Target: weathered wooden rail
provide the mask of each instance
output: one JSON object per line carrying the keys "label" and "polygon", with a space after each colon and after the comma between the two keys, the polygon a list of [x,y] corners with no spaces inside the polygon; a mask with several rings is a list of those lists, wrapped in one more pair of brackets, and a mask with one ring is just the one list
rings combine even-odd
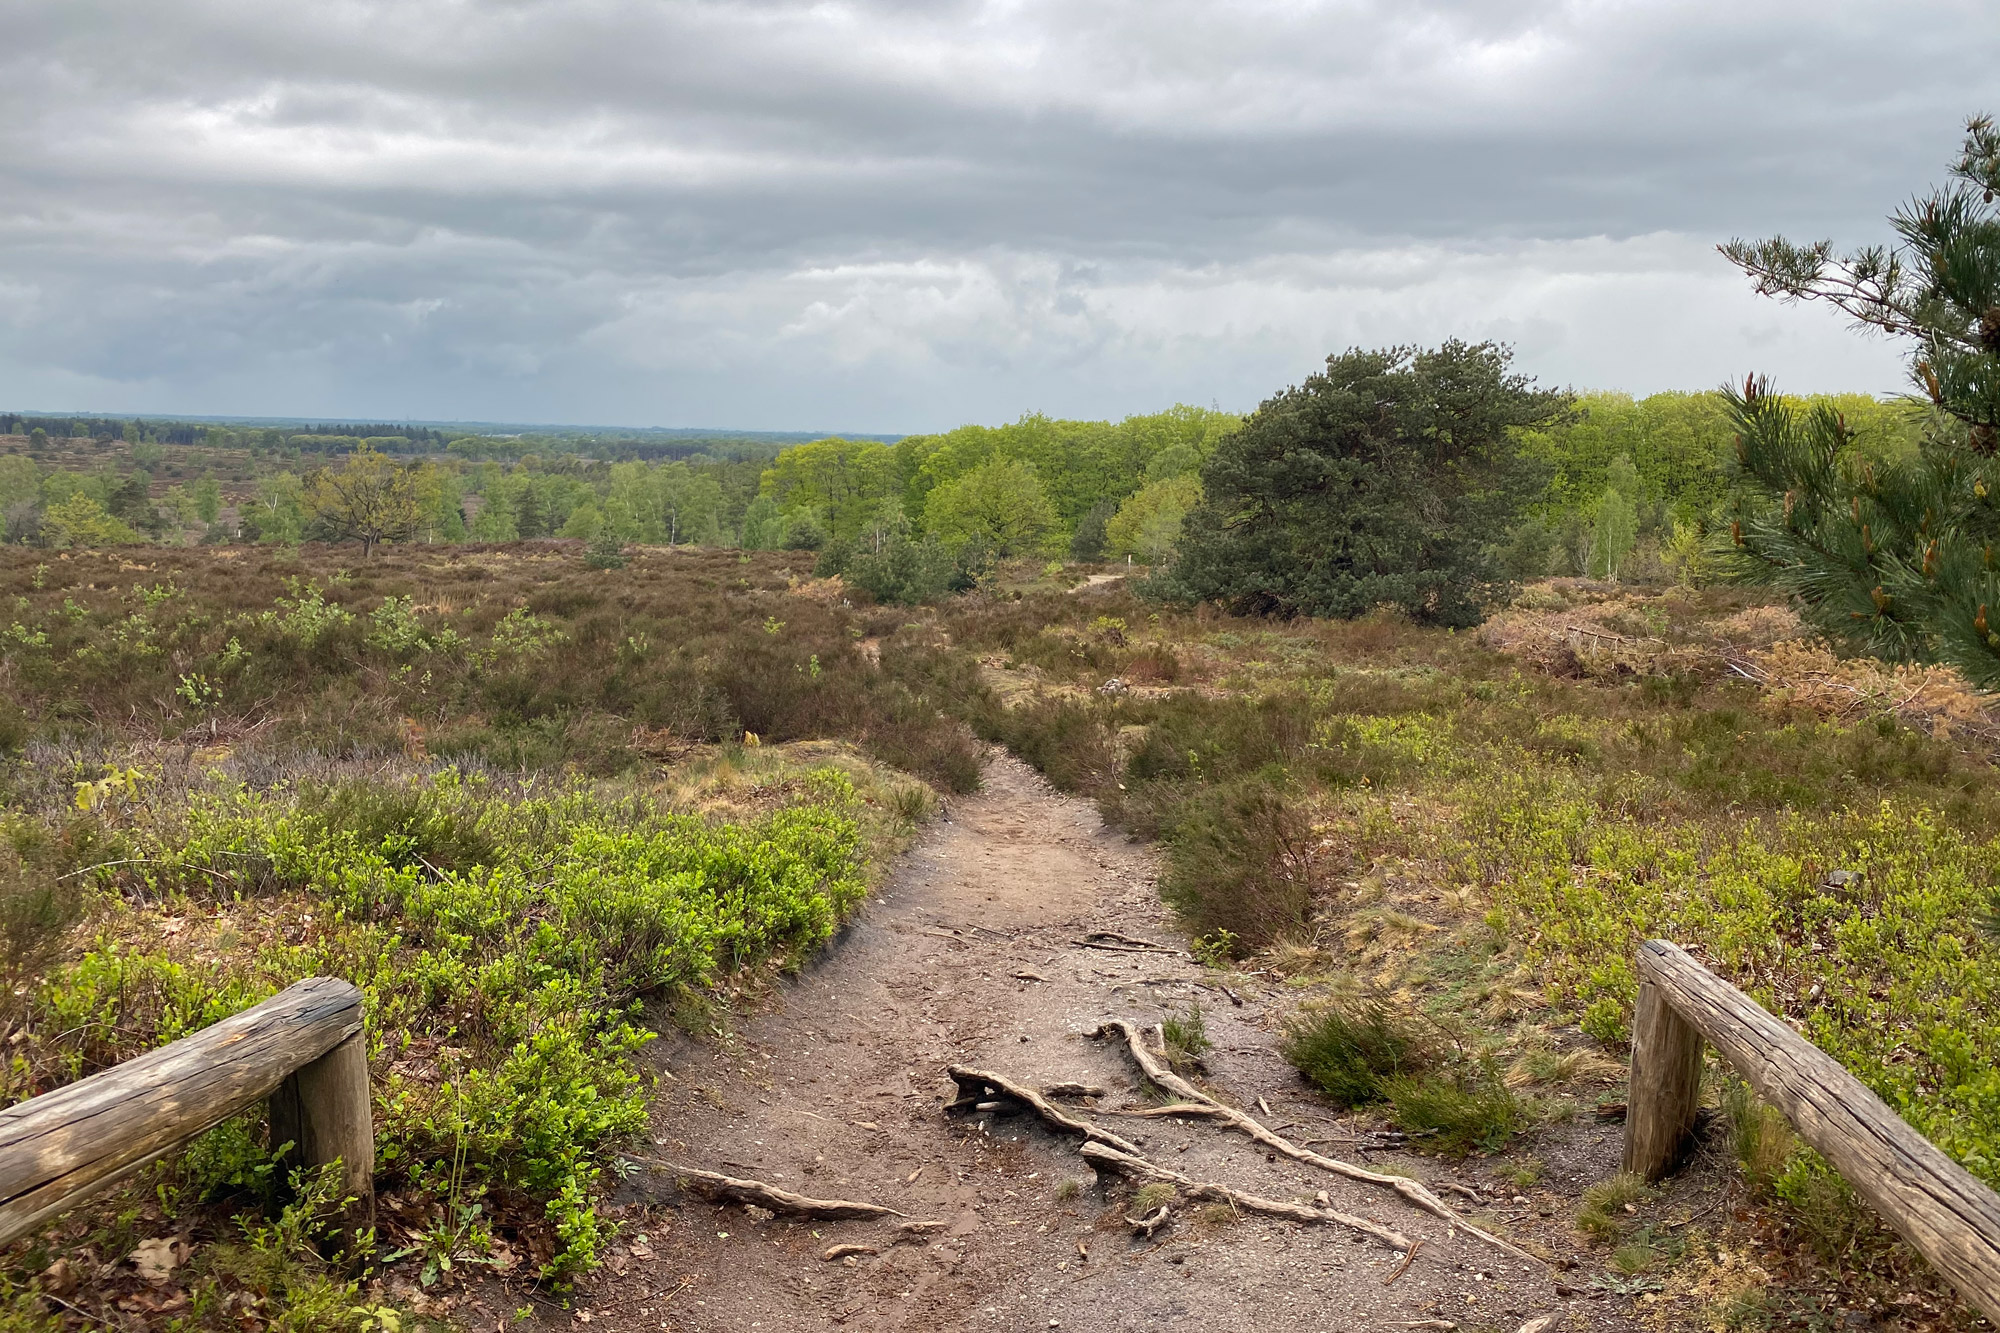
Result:
{"label": "weathered wooden rail", "polygon": [[1639,950],[1640,987],[1635,1021],[1623,1169],[1656,1181],[1678,1165],[1692,1131],[1700,1088],[1702,1044],[1706,1038],[1760,1096],[1787,1116],[1800,1138],[1823,1154],[1852,1187],[1983,1314],[2000,1322],[2000,1196],[1929,1142],[1848,1071],[1744,994],[1670,943],[1653,939]]}
{"label": "weathered wooden rail", "polygon": [[208,1028],[83,1080],[0,1111],[0,1246],[138,1171],[170,1150],[263,1099],[270,1101],[272,1143],[294,1143],[297,1160],[308,1167],[341,1160],[344,1194],[353,1198],[344,1222],[352,1229],[372,1225],[374,1152],[361,994],[351,983],[331,978],[312,978]]}

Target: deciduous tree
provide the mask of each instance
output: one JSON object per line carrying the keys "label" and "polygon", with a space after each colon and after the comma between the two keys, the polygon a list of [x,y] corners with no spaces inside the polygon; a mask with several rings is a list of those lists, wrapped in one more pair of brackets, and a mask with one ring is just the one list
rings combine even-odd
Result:
{"label": "deciduous tree", "polygon": [[1033,469],[1017,460],[994,459],[931,491],[925,503],[925,530],[952,549],[978,544],[995,556],[1041,553],[1058,525],[1058,516]]}
{"label": "deciduous tree", "polygon": [[370,556],[379,542],[409,537],[422,519],[421,486],[417,468],[398,465],[364,444],[352,453],[341,468],[321,468],[308,478],[302,499],[306,515],[331,541],[356,540],[362,542],[364,558]]}

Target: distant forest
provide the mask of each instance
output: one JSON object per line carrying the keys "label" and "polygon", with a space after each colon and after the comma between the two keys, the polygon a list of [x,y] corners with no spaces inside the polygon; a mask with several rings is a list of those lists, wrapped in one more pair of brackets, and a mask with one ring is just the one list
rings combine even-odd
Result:
{"label": "distant forest", "polygon": [[[382,455],[414,473],[419,514],[404,538],[428,543],[549,538],[821,550],[827,572],[860,572],[893,593],[900,586],[877,565],[892,554],[920,584],[964,573],[981,560],[1023,556],[1159,564],[1172,558],[1184,518],[1202,497],[1202,464],[1243,419],[1228,412],[1182,406],[1112,422],[1028,416],[1010,424],[903,437],[823,438],[738,432],[535,432],[455,435],[439,428],[380,423],[272,426],[135,419],[0,416],[0,515],[6,541],[56,547],[114,542],[295,542],[333,535],[312,508],[312,478],[357,456]],[[1581,395],[1560,425],[1521,436],[1523,452],[1542,466],[1547,484],[1512,532],[1503,560],[1514,578],[1559,574],[1650,580],[1700,561],[1708,533],[1726,509],[1732,430],[1719,392],[1672,393],[1637,398],[1612,392]],[[1850,394],[1827,400],[1844,412],[1862,452],[1887,459],[1911,455],[1922,435],[1921,414],[1902,404]]]}

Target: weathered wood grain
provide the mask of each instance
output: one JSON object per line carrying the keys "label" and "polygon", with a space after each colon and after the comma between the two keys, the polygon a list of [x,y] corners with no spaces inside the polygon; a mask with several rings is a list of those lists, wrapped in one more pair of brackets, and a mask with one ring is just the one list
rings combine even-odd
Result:
{"label": "weathered wood grain", "polygon": [[[2000,1197],[1921,1135],[1848,1071],[1745,995],[1668,942],[1653,939],[1642,946],[1638,959],[1642,978],[1658,988],[1661,998],[1696,1027],[1758,1094],[1787,1116],[1801,1138],[1822,1153],[1851,1186],[1983,1314],[2000,1321]],[[1638,1113],[1636,1086],[1632,1111]]]}
{"label": "weathered wood grain", "polygon": [[343,1209],[344,1224],[352,1234],[374,1225],[372,1108],[364,1034],[358,1030],[284,1080],[270,1098],[271,1143],[294,1143],[293,1159],[308,1168],[341,1162],[343,1196],[350,1201]]}
{"label": "weathered wood grain", "polygon": [[[0,1246],[91,1196],[179,1144],[270,1095],[291,1075],[327,1055],[363,1029],[362,997],[352,984],[332,978],[313,978],[188,1037],[86,1079],[0,1111]],[[362,1117],[367,1117],[365,1057],[361,1063]],[[365,1168],[372,1172],[372,1145]]]}
{"label": "weathered wood grain", "polygon": [[1658,985],[1641,983],[1635,1013],[1631,1074],[1622,1169],[1656,1182],[1678,1165],[1690,1138],[1699,1101],[1702,1058],[1702,1035],[1665,1000]]}

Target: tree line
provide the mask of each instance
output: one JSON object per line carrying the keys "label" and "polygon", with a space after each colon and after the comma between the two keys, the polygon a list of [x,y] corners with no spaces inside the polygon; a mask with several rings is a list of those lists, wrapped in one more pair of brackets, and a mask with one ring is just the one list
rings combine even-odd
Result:
{"label": "tree line", "polygon": [[[818,550],[822,572],[841,574],[887,600],[918,600],[969,584],[991,560],[1024,557],[1171,566],[1180,552],[1184,527],[1210,493],[1218,448],[1246,429],[1241,415],[1185,405],[1112,423],[1027,416],[1013,423],[891,439],[827,437],[746,458],[602,459],[567,450],[520,452],[533,438],[454,437],[384,425],[283,434],[273,428],[202,427],[207,445],[248,447],[260,475],[225,495],[212,477],[157,492],[147,468],[86,472],[47,465],[32,433],[28,455],[0,459],[0,509],[6,541],[62,546],[128,541],[293,542],[355,535],[338,502],[342,473],[359,466],[355,481],[397,469],[392,522],[366,521],[376,540],[499,542],[534,538]],[[1713,533],[1730,519],[1733,423],[1724,393],[1552,395],[1508,382],[1503,349],[1454,345],[1431,351],[1352,352],[1328,362],[1343,383],[1366,369],[1370,392],[1456,396],[1466,411],[1485,393],[1528,393],[1539,408],[1494,424],[1510,460],[1504,503],[1478,531],[1477,547],[1493,560],[1492,584],[1553,574],[1645,578],[1702,568]],[[1859,449],[1884,463],[1915,454],[1923,431],[1908,407],[1850,395],[1819,401],[1845,414]],[[1249,422],[1261,434],[1302,412],[1326,387],[1318,377],[1267,402]],[[1413,556],[1382,545],[1372,562],[1383,567]],[[144,465],[158,461],[159,450],[139,442],[131,455]],[[1335,499],[1321,489],[1303,498],[1325,506]],[[664,450],[708,437],[656,442]],[[1477,369],[1485,388],[1459,382]]]}

